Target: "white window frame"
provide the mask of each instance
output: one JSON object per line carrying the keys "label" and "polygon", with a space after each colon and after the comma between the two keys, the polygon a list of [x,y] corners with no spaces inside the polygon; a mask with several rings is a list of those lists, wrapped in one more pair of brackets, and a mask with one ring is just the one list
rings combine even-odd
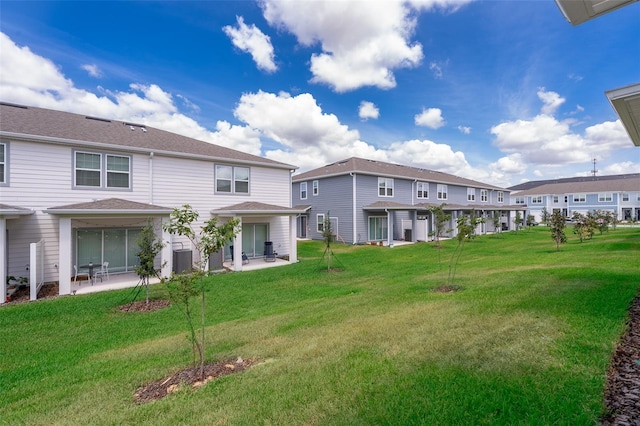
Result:
{"label": "white window frame", "polygon": [[622,193],[621,198],[622,201],[627,201],[627,203],[630,199],[630,194],[628,193]]}
{"label": "white window frame", "polygon": [[475,201],[475,188],[467,188],[467,201]]}
{"label": "white window frame", "polygon": [[9,166],[8,158],[9,156],[8,152],[9,148],[8,143],[4,142],[0,142],[0,155],[1,153],[0,162],[1,169],[0,174],[0,186],[8,186]]}
{"label": "white window frame", "polygon": [[307,182],[301,182],[300,185],[300,199],[302,200],[306,200],[307,198]]}
{"label": "white window frame", "polygon": [[[73,165],[73,188],[80,189],[109,190],[132,190],[132,155],[112,153],[98,152],[79,150],[74,150],[72,163]],[[84,185],[78,183],[77,172],[82,170],[99,173],[98,185]],[[79,168],[77,165],[78,154],[83,154],[95,156],[99,157],[98,168]],[[126,159],[127,167],[126,171],[123,170],[109,169],[109,158],[117,158]],[[127,186],[117,186],[109,184],[109,175],[127,175]]]}
{"label": "white window frame", "polygon": [[515,197],[515,204],[518,205],[524,205],[525,203],[525,197]]}
{"label": "white window frame", "polygon": [[448,186],[445,184],[437,184],[437,199],[440,200],[447,200],[448,198]]}
{"label": "white window frame", "polygon": [[611,193],[599,193],[598,196],[598,202],[612,202],[613,200],[613,194]]}
{"label": "white window frame", "polygon": [[429,199],[429,184],[426,182],[417,182],[416,185],[416,198],[419,199]]}
{"label": "white window frame", "polygon": [[481,202],[488,202],[488,190],[484,189],[481,189],[480,192],[480,196]]}
{"label": "white window frame", "polygon": [[586,203],[586,194],[582,193],[577,193],[579,194],[573,194],[573,202],[576,203]]}
{"label": "white window frame", "polygon": [[543,202],[543,197],[540,195],[536,196],[532,196],[531,199],[531,203],[534,204],[542,204]]}
{"label": "white window frame", "polygon": [[[214,177],[214,192],[220,194],[235,194],[246,195],[250,194],[251,171],[249,167],[239,166],[235,166],[227,164],[215,164],[214,169],[215,176]],[[220,190],[218,184],[218,183],[223,181],[229,181],[229,191]],[[230,178],[220,178],[219,175],[221,170],[231,170]],[[247,172],[247,179],[240,179],[238,176],[240,170],[246,170]],[[238,190],[238,183],[244,183],[245,181],[247,185],[247,191]]]}
{"label": "white window frame", "polygon": [[558,202],[559,204],[559,196],[557,195],[553,195],[553,197],[552,202],[557,204]]}
{"label": "white window frame", "polygon": [[324,232],[324,226],[325,214],[318,214],[316,215],[317,221],[316,226],[317,224],[316,230],[317,232],[322,233]]}
{"label": "white window frame", "polygon": [[500,203],[504,203],[504,192],[502,191],[497,191],[497,202]]}
{"label": "white window frame", "polygon": [[313,196],[317,196],[319,193],[319,181],[317,180],[313,180],[312,183],[312,192]]}
{"label": "white window frame", "polygon": [[378,177],[378,197],[393,197],[394,187],[394,181],[392,178],[388,178]]}

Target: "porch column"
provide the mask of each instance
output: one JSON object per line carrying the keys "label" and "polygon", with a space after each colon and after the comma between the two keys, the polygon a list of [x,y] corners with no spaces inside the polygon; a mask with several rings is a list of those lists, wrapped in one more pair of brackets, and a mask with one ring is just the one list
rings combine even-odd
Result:
{"label": "porch column", "polygon": [[243,267],[242,260],[242,253],[243,249],[242,244],[242,217],[233,217],[239,220],[238,226],[240,230],[233,240],[233,267],[234,271],[238,271],[238,272],[242,271]]}
{"label": "porch column", "polygon": [[387,240],[388,246],[391,247],[392,246],[393,238],[393,234],[394,230],[393,225],[393,211],[391,211],[387,210],[387,229],[388,233]]}
{"label": "porch column", "polygon": [[412,235],[411,242],[416,242],[417,240],[417,221],[418,213],[415,209],[412,213]]}
{"label": "porch column", "polygon": [[289,260],[292,264],[297,262],[297,244],[296,231],[297,217],[294,215],[289,216],[289,217],[289,223],[290,227],[289,232],[290,239],[289,246],[290,247]]}
{"label": "porch column", "polygon": [[7,272],[5,260],[7,259],[7,247],[6,234],[7,236],[6,220],[4,217],[0,217],[0,292],[1,290],[0,304],[6,303],[6,291],[7,293],[6,280]]}
{"label": "porch column", "polygon": [[59,295],[69,295],[71,291],[71,274],[73,274],[72,255],[72,237],[71,218],[67,217],[59,217],[59,252],[58,271],[59,275],[58,279],[59,283]]}
{"label": "porch column", "polygon": [[[162,226],[161,227],[162,232],[161,237],[163,245],[161,252],[161,277],[165,278],[170,276],[173,269],[172,260],[173,262],[172,249],[172,235],[168,232],[164,230]],[[160,223],[163,224],[163,219],[160,219]]]}

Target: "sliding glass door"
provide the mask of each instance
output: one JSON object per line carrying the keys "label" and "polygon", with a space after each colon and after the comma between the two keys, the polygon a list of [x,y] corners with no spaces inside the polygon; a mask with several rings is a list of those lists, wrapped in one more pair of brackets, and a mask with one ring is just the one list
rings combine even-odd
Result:
{"label": "sliding glass door", "polygon": [[380,241],[388,239],[388,234],[387,217],[369,217],[369,241]]}
{"label": "sliding glass door", "polygon": [[140,228],[130,229],[81,229],[77,230],[76,245],[76,255],[78,268],[82,268],[91,263],[98,266],[104,262],[109,262],[109,272],[112,273],[132,271],[138,261],[137,256],[138,246],[136,242],[140,232]]}

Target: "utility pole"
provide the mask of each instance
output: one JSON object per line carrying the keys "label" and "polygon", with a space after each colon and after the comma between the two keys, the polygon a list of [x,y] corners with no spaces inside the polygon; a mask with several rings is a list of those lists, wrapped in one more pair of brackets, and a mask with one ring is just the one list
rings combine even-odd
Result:
{"label": "utility pole", "polygon": [[593,170],[591,172],[593,177],[595,177],[598,171],[596,168],[596,162],[597,162],[596,158],[593,158],[592,163],[593,161]]}

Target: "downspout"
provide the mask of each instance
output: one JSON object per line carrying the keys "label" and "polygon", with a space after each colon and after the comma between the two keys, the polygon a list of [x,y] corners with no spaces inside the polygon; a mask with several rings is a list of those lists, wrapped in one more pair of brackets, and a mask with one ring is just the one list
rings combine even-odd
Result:
{"label": "downspout", "polygon": [[352,244],[356,245],[357,241],[357,230],[356,209],[356,197],[357,193],[356,188],[356,174],[350,171],[350,175],[352,178]]}
{"label": "downspout", "polygon": [[150,152],[149,155],[149,173],[148,171],[149,177],[149,204],[153,204],[153,162],[154,152]]}

